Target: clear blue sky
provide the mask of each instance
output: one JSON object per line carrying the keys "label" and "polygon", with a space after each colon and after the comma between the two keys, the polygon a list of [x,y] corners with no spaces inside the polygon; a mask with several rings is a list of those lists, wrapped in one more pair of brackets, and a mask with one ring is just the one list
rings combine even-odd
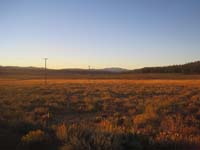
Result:
{"label": "clear blue sky", "polygon": [[0,0],[0,65],[37,66],[43,66],[43,57],[49,57],[49,68],[85,68],[89,65],[96,68],[112,67],[139,68],[145,66],[157,66],[171,64],[178,64],[193,61],[200,60],[200,0]]}

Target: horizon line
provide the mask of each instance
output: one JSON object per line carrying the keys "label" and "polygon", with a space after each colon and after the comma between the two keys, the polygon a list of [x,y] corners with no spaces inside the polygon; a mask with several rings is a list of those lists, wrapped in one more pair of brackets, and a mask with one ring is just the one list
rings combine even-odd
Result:
{"label": "horizon line", "polygon": [[[88,70],[95,70],[110,69],[118,69],[131,70],[135,70],[144,68],[155,67],[164,67],[178,65],[182,65],[190,63],[199,62],[200,60],[195,60],[197,61],[193,61],[180,64],[171,64],[160,66],[147,66],[135,68],[118,67],[102,67],[100,68],[96,67],[98,68],[92,67],[90,65],[90,68],[84,67],[86,68],[82,67],[70,67],[56,68],[52,68],[47,66],[47,69],[54,70],[62,70],[73,69]],[[27,68],[37,68],[44,69],[44,66],[22,66],[18,65],[20,66],[12,65],[0,65],[0,67],[12,67]]]}

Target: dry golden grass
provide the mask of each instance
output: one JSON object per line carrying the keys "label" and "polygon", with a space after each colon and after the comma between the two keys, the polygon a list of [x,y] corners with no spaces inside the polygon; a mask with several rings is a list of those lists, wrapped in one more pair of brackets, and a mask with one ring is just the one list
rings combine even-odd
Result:
{"label": "dry golden grass", "polygon": [[[200,83],[200,79],[194,79],[196,80],[188,79],[183,79],[185,80],[179,79],[176,80],[164,79],[141,80],[137,80],[131,79],[133,80],[121,79],[48,79],[48,85],[59,84],[135,84],[156,85],[160,84],[169,85],[199,85]],[[11,79],[0,79],[0,84],[3,85],[15,85],[17,86],[22,85],[20,86],[27,85],[44,85],[44,80],[42,79],[29,79],[25,80]]]}
{"label": "dry golden grass", "polygon": [[[112,139],[118,143],[116,139],[125,139],[126,144],[131,144],[132,141],[128,138],[130,134],[135,141],[135,149],[198,149],[200,145],[200,87],[200,80],[105,80],[90,80],[82,79],[70,80],[50,79],[45,87],[43,80],[20,80],[0,79],[0,133],[0,149],[12,147],[22,146],[20,140],[22,137],[26,137],[39,130],[47,138],[53,139],[50,145],[54,145],[52,148],[63,146],[73,149],[77,148],[76,142],[80,144],[86,142],[84,150],[91,146],[97,147]],[[117,145],[109,143],[107,148],[119,147],[124,150],[123,143]],[[93,145],[85,139],[88,136],[92,136],[96,139],[89,139],[95,141]],[[32,138],[37,142],[42,140],[34,138],[41,135],[38,134]],[[105,147],[99,150],[107,150]],[[135,135],[140,136],[135,139]],[[125,149],[134,149],[132,147]]]}

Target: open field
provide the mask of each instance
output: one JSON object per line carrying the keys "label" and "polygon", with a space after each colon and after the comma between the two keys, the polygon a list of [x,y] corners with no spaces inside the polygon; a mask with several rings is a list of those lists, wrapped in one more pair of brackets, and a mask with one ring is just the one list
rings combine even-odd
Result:
{"label": "open field", "polygon": [[0,79],[0,149],[51,149],[74,150],[91,150],[95,149],[100,150],[158,150],[162,149],[171,150],[198,150],[200,146],[200,80],[189,79],[181,80],[126,80],[123,79],[119,80],[106,80],[100,79],[96,80],[88,79],[78,79],[74,80],[66,79],[52,79],[48,81],[48,85],[45,86],[43,80],[36,79],[32,80],[6,79]]}
{"label": "open field", "polygon": [[[148,73],[144,74],[140,73],[107,73],[103,74],[95,73],[70,73],[62,74],[56,73],[58,74],[53,74],[48,72],[47,75],[48,75],[48,79],[53,80],[61,79],[66,80],[80,80],[80,79],[84,80],[89,79],[98,80],[102,79],[103,80],[111,80],[116,79],[125,80],[123,79],[132,80],[160,80],[158,79],[167,80],[195,80],[200,80],[200,75],[198,74],[187,74],[169,73],[170,74],[164,73]],[[0,79],[3,80],[40,80],[44,79],[44,72],[40,72],[39,74],[37,71],[35,75],[33,72],[23,73],[23,72],[18,74],[18,73],[15,72],[11,73],[6,73],[4,74],[0,72]]]}

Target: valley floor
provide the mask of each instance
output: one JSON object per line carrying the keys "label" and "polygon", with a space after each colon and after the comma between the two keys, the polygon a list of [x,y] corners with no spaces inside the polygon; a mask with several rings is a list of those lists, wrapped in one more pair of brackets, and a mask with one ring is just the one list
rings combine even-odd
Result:
{"label": "valley floor", "polygon": [[7,79],[0,79],[0,149],[51,149],[74,150],[78,149],[83,150],[91,149],[108,150],[113,149],[120,150],[139,149],[137,150],[148,149],[156,150],[163,149],[175,150],[180,149],[198,149],[200,145],[200,80],[186,79],[188,80],[160,80],[156,79],[148,80],[139,80],[111,79],[107,80],[99,79],[94,80],[90,79],[50,79],[46,86],[43,80],[37,79],[31,80]]}

